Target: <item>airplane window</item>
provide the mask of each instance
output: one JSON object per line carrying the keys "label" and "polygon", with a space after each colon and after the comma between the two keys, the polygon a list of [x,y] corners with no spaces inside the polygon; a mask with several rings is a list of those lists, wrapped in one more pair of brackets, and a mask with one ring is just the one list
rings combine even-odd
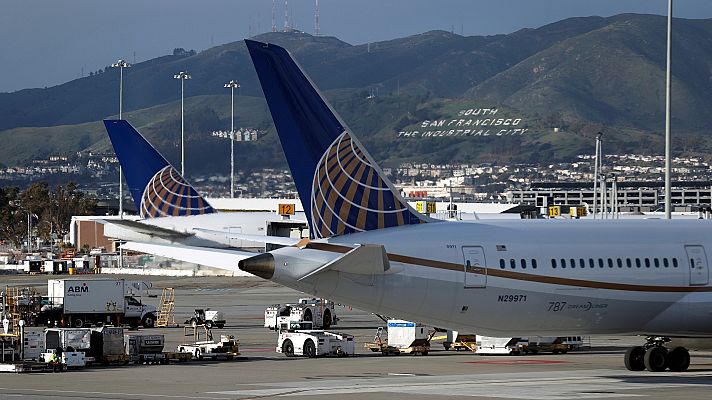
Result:
{"label": "airplane window", "polygon": [[645,258],[645,264],[646,268],[649,268],[650,266],[650,260],[649,258]]}
{"label": "airplane window", "polygon": [[617,260],[617,264],[618,268],[622,268],[623,266],[623,264],[622,259],[618,258]]}
{"label": "airplane window", "polygon": [[521,259],[521,261],[520,261],[522,269],[526,269],[526,261],[525,259]]}
{"label": "airplane window", "polygon": [[516,267],[516,260],[514,259],[510,259],[510,265],[511,269],[515,269]]}
{"label": "airplane window", "polygon": [[591,258],[589,258],[589,266],[590,268],[594,268],[595,266],[594,260]]}
{"label": "airplane window", "polygon": [[576,267],[576,263],[575,259],[571,258],[573,259],[570,259],[570,266],[571,268],[575,268]]}
{"label": "airplane window", "polygon": [[654,264],[656,268],[659,268],[660,267],[660,263],[658,258],[654,258]]}
{"label": "airplane window", "polygon": [[663,258],[663,264],[665,268],[668,268],[669,266],[669,260],[667,258]]}
{"label": "airplane window", "polygon": [[537,268],[537,263],[536,259],[532,259],[531,262],[532,264],[532,268],[535,269]]}
{"label": "airplane window", "polygon": [[580,258],[579,261],[580,268],[585,268],[585,260],[582,258]]}
{"label": "airplane window", "polygon": [[609,268],[613,268],[613,260],[610,258],[608,258],[608,266]]}
{"label": "airplane window", "polygon": [[500,259],[500,268],[503,269],[505,268],[505,261],[504,259]]}
{"label": "airplane window", "polygon": [[636,267],[638,268],[641,268],[641,260],[638,258],[635,259],[636,263]]}
{"label": "airplane window", "polygon": [[695,268],[695,264],[694,259],[691,258],[690,261],[690,267],[694,269]]}
{"label": "airplane window", "polygon": [[599,258],[598,260],[599,268],[603,268],[604,267],[604,263],[603,259]]}
{"label": "airplane window", "polygon": [[672,261],[673,263],[673,267],[676,268],[678,267],[678,262],[677,258],[673,258]]}
{"label": "airplane window", "polygon": [[566,268],[566,261],[565,259],[561,259],[561,268]]}
{"label": "airplane window", "polygon": [[632,260],[630,258],[626,258],[626,266],[629,268],[633,267],[632,266]]}
{"label": "airplane window", "polygon": [[557,266],[557,264],[556,259],[551,259],[551,262],[552,268],[556,268]]}

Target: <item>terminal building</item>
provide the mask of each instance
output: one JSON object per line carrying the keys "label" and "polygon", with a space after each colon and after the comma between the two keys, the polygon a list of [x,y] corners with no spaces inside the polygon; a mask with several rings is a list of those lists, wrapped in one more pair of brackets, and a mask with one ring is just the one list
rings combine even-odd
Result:
{"label": "terminal building", "polygon": [[[506,192],[505,196],[508,202],[541,207],[552,205],[581,205],[585,204],[592,208],[594,201],[593,182],[533,182],[528,190],[511,190]],[[664,191],[664,181],[621,181],[616,183],[617,204],[619,212],[650,212],[664,209],[665,196]],[[671,202],[675,211],[696,211],[701,208],[709,208],[712,203],[712,181],[680,181],[672,183],[671,196]],[[613,194],[612,184],[608,183],[606,193],[609,205]],[[601,202],[601,190],[598,188],[597,203]]]}

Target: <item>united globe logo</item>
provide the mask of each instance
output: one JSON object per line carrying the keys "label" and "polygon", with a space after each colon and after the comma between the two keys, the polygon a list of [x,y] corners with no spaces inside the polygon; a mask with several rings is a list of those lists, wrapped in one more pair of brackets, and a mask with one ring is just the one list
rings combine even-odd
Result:
{"label": "united globe logo", "polygon": [[212,208],[183,178],[172,166],[168,165],[156,173],[149,182],[145,188],[141,199],[140,212],[142,218],[151,218],[167,216],[184,216],[205,214],[215,212]]}
{"label": "united globe logo", "polygon": [[348,132],[344,131],[326,150],[317,165],[313,180],[311,202],[311,222],[315,238],[322,238],[362,231],[423,222],[420,217],[412,212],[405,203],[396,197],[386,182],[379,175],[378,171],[369,161],[364,151]]}

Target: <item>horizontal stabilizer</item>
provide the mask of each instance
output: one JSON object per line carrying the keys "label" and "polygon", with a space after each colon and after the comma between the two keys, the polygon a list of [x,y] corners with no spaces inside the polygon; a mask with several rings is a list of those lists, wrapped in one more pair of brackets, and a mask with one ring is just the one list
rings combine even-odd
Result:
{"label": "horizontal stabilizer", "polygon": [[257,253],[224,249],[207,248],[188,246],[165,245],[137,242],[128,242],[122,245],[122,249],[146,253],[181,261],[232,271],[237,275],[246,276],[253,276],[238,268],[238,261],[255,256]]}
{"label": "horizontal stabilizer", "polygon": [[113,225],[138,233],[160,238],[171,240],[186,238],[195,235],[192,233],[181,232],[144,223],[137,221],[122,219],[124,220],[100,220],[99,222],[105,225]]}
{"label": "horizontal stabilizer", "polygon": [[311,272],[299,279],[302,280],[317,274],[328,270],[363,275],[381,275],[387,273],[390,269],[390,265],[384,245],[368,244],[363,245],[359,245],[342,256],[334,260]]}
{"label": "horizontal stabilizer", "polygon": [[266,243],[287,246],[292,246],[297,245],[300,241],[300,239],[287,237],[255,235],[213,230],[198,228],[193,229],[202,233],[202,234],[219,237],[224,239],[235,240],[241,240],[259,243]]}

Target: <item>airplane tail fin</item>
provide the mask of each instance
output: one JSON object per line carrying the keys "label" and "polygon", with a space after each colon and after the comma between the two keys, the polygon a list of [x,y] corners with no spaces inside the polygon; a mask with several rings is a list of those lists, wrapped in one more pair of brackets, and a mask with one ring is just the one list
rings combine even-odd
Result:
{"label": "airplane tail fin", "polygon": [[258,76],[311,228],[311,235],[316,238],[321,238],[397,226],[423,223],[431,220],[412,209],[398,193],[359,141],[331,107],[301,68],[283,47],[250,40],[245,40]]}
{"label": "airplane tail fin", "polygon": [[123,169],[128,187],[142,218],[149,218],[169,216],[184,216],[214,213],[215,211],[208,203],[135,128],[125,120],[104,120],[105,126],[119,161]]}

